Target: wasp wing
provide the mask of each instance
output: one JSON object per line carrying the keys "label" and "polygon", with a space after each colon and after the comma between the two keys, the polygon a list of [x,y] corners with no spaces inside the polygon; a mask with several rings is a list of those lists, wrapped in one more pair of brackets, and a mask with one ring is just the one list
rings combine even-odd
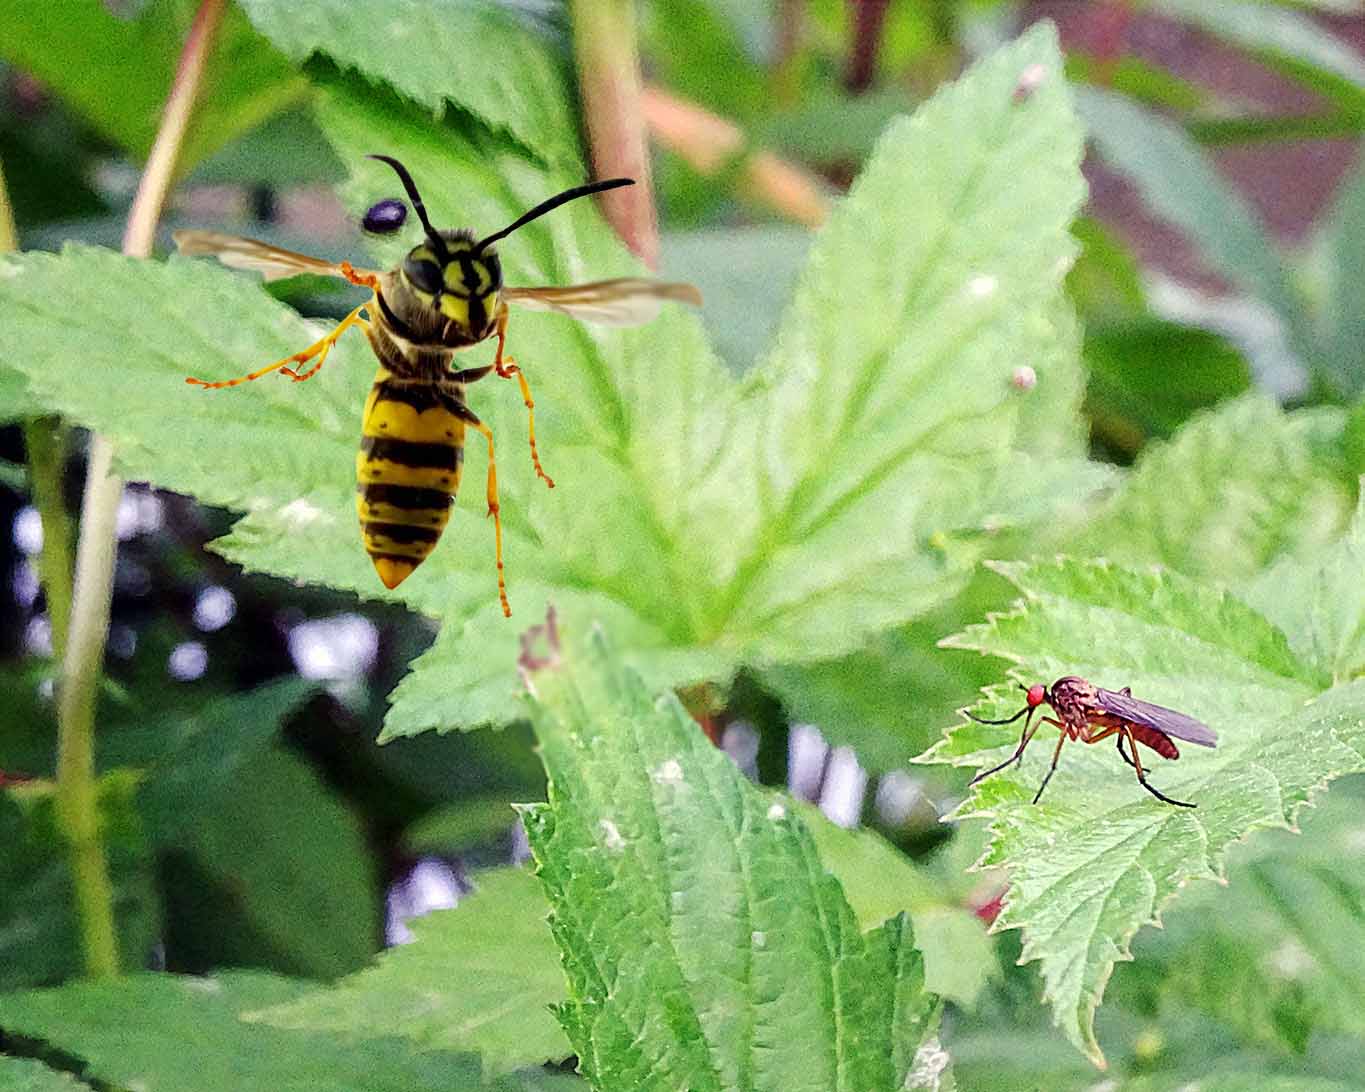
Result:
{"label": "wasp wing", "polygon": [[647,323],[656,317],[663,302],[671,300],[701,306],[702,300],[699,291],[690,284],[663,282],[639,278],[622,278],[571,286],[504,288],[501,295],[511,305],[537,310],[556,311],[586,322],[606,325],[631,326]]}
{"label": "wasp wing", "polygon": [[1217,735],[1214,730],[1198,720],[1177,711],[1134,698],[1129,694],[1096,688],[1096,701],[1104,711],[1153,729],[1166,735],[1209,748],[1216,746]]}
{"label": "wasp wing", "polygon": [[[190,256],[212,256],[230,268],[260,272],[267,282],[301,274],[312,274],[347,279],[340,265],[272,245],[255,239],[213,231],[181,230],[172,234],[180,253]],[[370,271],[354,270],[364,276]]]}

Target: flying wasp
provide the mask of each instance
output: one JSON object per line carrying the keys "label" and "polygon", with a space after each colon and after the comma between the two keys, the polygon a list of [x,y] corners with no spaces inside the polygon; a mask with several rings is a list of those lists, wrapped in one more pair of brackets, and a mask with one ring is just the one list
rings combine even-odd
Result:
{"label": "flying wasp", "polygon": [[[1043,722],[1061,729],[1049,770],[1033,799],[1036,805],[1057,766],[1062,746],[1069,739],[1091,744],[1114,736],[1119,754],[1134,769],[1140,785],[1156,798],[1170,805],[1192,808],[1198,805],[1169,798],[1149,783],[1136,745],[1141,743],[1170,761],[1180,757],[1174,738],[1210,748],[1217,746],[1217,734],[1213,729],[1186,714],[1131,697],[1128,686],[1117,692],[1098,687],[1077,676],[1059,678],[1050,688],[1040,683],[1026,688],[1026,705],[1010,718],[989,721],[964,711],[969,718],[983,724],[1010,724],[1022,717],[1026,718],[1017,749],[1006,761],[973,777],[972,785],[1022,759],[1023,752]],[[1034,712],[1045,703],[1061,718],[1041,717],[1038,725],[1029,730]],[[1127,740],[1132,757],[1124,749]]]}
{"label": "flying wasp", "polygon": [[[495,243],[568,201],[633,183],[633,179],[617,178],[570,188],[540,203],[506,227],[479,240],[471,229],[435,230],[412,177],[402,163],[387,155],[372,155],[395,170],[426,235],[395,269],[383,272],[318,259],[243,237],[207,231],[178,231],[173,237],[182,254],[213,256],[229,267],[260,272],[267,281],[305,273],[336,277],[372,291],[369,299],[344,317],[330,333],[305,349],[241,377],[217,381],[187,377],[187,383],[209,389],[232,387],[277,371],[298,383],[317,375],[336,340],[353,325],[363,329],[380,363],[362,415],[362,437],[357,459],[357,505],[364,545],[385,588],[397,588],[431,552],[444,529],[460,483],[466,429],[478,431],[488,444],[487,506],[494,523],[498,595],[504,615],[511,616],[504,576],[502,536],[492,430],[467,406],[465,387],[491,373],[517,381],[528,413],[529,446],[536,475],[551,489],[555,485],[542,467],[536,445],[532,394],[524,373],[505,349],[509,306],[556,311],[582,321],[631,326],[652,320],[665,299],[701,305],[700,293],[691,285],[628,277],[563,287],[505,287]],[[495,336],[498,343],[493,364],[460,370],[451,367],[456,352]],[[389,232],[402,226],[401,202],[388,200],[365,216],[366,229]]]}

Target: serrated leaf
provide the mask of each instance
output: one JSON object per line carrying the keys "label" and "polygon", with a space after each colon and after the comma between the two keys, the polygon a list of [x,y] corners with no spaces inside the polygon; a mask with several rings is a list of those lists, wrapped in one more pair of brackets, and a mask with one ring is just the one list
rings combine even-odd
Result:
{"label": "serrated leaf", "polygon": [[902,1087],[934,1015],[908,918],[902,915],[863,935],[837,882],[823,871],[810,834],[783,804],[750,784],[727,757],[713,747],[671,694],[655,700],[637,677],[612,658],[599,634],[586,655],[568,656],[530,674],[530,710],[550,782],[548,802],[522,811],[539,875],[551,900],[551,926],[569,977],[569,1000],[558,1012],[585,1074],[597,1089],[716,1089],[858,1090]]}
{"label": "serrated leaf", "polygon": [[867,928],[882,923],[903,910],[909,912],[918,949],[923,956],[925,989],[961,1005],[972,1005],[997,964],[983,922],[964,906],[951,903],[943,890],[903,854],[870,829],[848,830],[833,823],[812,805],[802,804],[796,806],[815,842],[820,858],[839,882],[861,926]]}
{"label": "serrated leaf", "polygon": [[248,1014],[248,1018],[282,1028],[335,1032],[352,1036],[401,1035],[421,1049],[477,1050],[488,1070],[498,1073],[568,1056],[572,1051],[549,1008],[566,997],[564,977],[546,919],[546,900],[533,876],[517,868],[506,868],[482,873],[476,880],[477,891],[454,910],[434,912],[409,924],[417,939],[383,954],[376,965],[345,978],[334,987],[304,994],[286,1004]]}
{"label": "serrated leaf", "polygon": [[1365,538],[1365,496],[1361,496],[1351,526],[1339,540],[1300,560],[1286,559],[1266,570],[1245,592],[1245,598],[1284,631],[1298,656],[1338,684],[1365,674]]}
{"label": "serrated leaf", "polygon": [[241,0],[242,6],[258,30],[289,56],[303,60],[316,53],[326,54],[344,68],[355,68],[373,80],[380,80],[440,116],[451,103],[479,117],[488,127],[508,132],[528,150],[548,161],[569,165],[577,161],[577,127],[567,108],[564,64],[549,41],[505,7],[482,1],[435,5],[411,0]]}
{"label": "serrated leaf", "polygon": [[[152,1092],[458,1092],[480,1088],[478,1059],[447,1053],[418,1053],[400,1040],[375,1037],[357,1043],[321,1033],[286,1031],[239,1020],[240,1012],[287,1002],[307,989],[304,984],[259,973],[238,972],[203,978],[165,974],[138,974],[105,982],[81,982],[54,989],[0,995],[0,1030],[46,1043],[85,1062],[90,1077],[109,1084]],[[168,1049],[174,1043],[192,1044],[192,1049]]]}
{"label": "serrated leaf", "polygon": [[[107,137],[138,159],[148,154],[182,47],[198,5],[190,0],[151,0],[133,18],[121,18],[99,0],[14,0],[6,8],[6,33],[0,41],[0,56],[39,79]],[[305,93],[307,86],[282,57],[254,32],[239,10],[227,8],[203,77],[206,89],[196,105],[193,123],[176,156],[182,172],[223,144]]]}
{"label": "serrated leaf", "polygon": [[[568,621],[607,623],[653,686],[725,677],[739,664],[833,656],[951,596],[986,547],[980,530],[1043,521],[1106,477],[1080,456],[1075,321],[1060,301],[1060,281],[1074,249],[1065,228],[1081,195],[1079,143],[1050,30],[1038,29],[999,53],[888,132],[862,179],[819,239],[776,348],[741,388],[711,356],[695,318],[674,306],[644,329],[602,333],[553,316],[517,315],[510,341],[535,390],[540,448],[560,487],[548,494],[533,477],[524,446],[525,414],[512,387],[491,380],[470,390],[471,404],[501,438],[500,474],[512,602],[521,617],[535,617],[552,599]],[[382,596],[352,515],[354,445],[370,367],[358,338],[345,337],[325,369],[304,387],[271,378],[230,393],[187,389],[183,375],[235,375],[312,342],[315,334],[243,279],[197,263],[139,264],[98,251],[70,250],[60,258],[25,254],[0,267],[0,296],[25,374],[42,401],[114,438],[124,473],[248,513],[218,548],[247,567]],[[582,178],[513,155],[467,117],[438,123],[394,95],[342,78],[325,78],[318,120],[358,175],[347,190],[359,207],[392,192],[392,176],[360,155],[382,146],[414,171],[436,223],[504,224],[539,199]],[[440,547],[393,598],[441,617],[444,633],[397,693],[387,735],[513,719],[515,630],[495,613],[490,533],[476,494],[485,452],[470,444],[466,494]],[[509,283],[562,283],[635,271],[587,202],[575,203],[519,232],[499,247]],[[1025,103],[1013,101],[1019,73],[1037,63],[1051,73]],[[1036,369],[1036,389],[1015,389],[1011,372],[1021,360]],[[858,306],[829,309],[836,295]]]}
{"label": "serrated leaf", "polygon": [[[1311,1038],[1336,1032],[1358,1036],[1365,1031],[1365,872],[1361,865],[1361,797],[1359,778],[1341,783],[1304,814],[1302,835],[1270,832],[1229,854],[1228,887],[1197,890],[1169,913],[1163,930],[1142,937],[1137,946],[1138,963],[1118,986],[1121,991],[1139,989],[1174,1017],[1193,1009],[1235,1027],[1250,1043],[1303,1054]],[[1227,997],[1239,998],[1238,1005],[1226,1005]]]}
{"label": "serrated leaf", "polygon": [[[1102,561],[1059,561],[997,566],[1026,596],[1018,608],[945,642],[1015,661],[1011,676],[1030,683],[1076,674],[1114,690],[1129,685],[1137,697],[1187,712],[1220,733],[1216,751],[1185,746],[1178,766],[1159,763],[1151,781],[1166,794],[1198,804],[1197,809],[1169,808],[1146,794],[1110,747],[1067,746],[1041,805],[1029,803],[1049,763],[1048,739],[1028,751],[1022,765],[981,781],[960,813],[991,816],[992,843],[982,863],[1008,866],[1012,884],[996,926],[1023,929],[1023,959],[1038,960],[1055,1019],[1070,1039],[1097,1062],[1103,1059],[1092,1029],[1093,1016],[1115,961],[1129,958],[1128,943],[1192,878],[1220,876],[1227,846],[1255,830],[1292,825],[1300,807],[1333,778],[1365,768],[1365,682],[1332,687],[1326,675],[1295,657],[1284,635],[1249,607],[1229,595],[1160,569],[1134,573]],[[1010,755],[1016,730],[970,723],[954,728],[923,760],[989,768]],[[1018,707],[1018,692],[1002,685],[976,712],[994,717]]]}
{"label": "serrated leaf", "polygon": [[1167,443],[1149,445],[1133,471],[1073,546],[1129,564],[1156,561],[1194,577],[1231,584],[1251,579],[1280,557],[1302,554],[1333,540],[1348,520],[1352,498],[1327,445],[1322,444],[1323,427],[1340,432],[1340,416],[1331,409],[1288,415],[1264,395],[1251,394],[1193,418]]}

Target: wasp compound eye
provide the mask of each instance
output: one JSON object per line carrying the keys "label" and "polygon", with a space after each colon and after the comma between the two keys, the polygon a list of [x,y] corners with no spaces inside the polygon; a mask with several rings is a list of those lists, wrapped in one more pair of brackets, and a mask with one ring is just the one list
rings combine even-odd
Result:
{"label": "wasp compound eye", "polygon": [[403,272],[412,285],[421,291],[433,296],[439,294],[443,287],[443,280],[440,269],[434,261],[409,257],[403,262]]}
{"label": "wasp compound eye", "polygon": [[406,221],[408,209],[402,200],[395,198],[386,198],[371,206],[362,219],[361,228],[368,233],[382,235],[392,234],[402,228]]}

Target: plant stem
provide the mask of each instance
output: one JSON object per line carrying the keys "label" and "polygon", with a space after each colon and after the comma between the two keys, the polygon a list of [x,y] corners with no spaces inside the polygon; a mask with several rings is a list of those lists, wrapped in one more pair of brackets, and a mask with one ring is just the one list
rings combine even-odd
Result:
{"label": "plant stem", "polygon": [[[94,728],[96,697],[107,636],[116,548],[116,517],[124,483],[113,472],[113,446],[105,436],[91,434],[68,638],[58,697],[58,810],[70,846],[75,899],[87,975],[109,977],[119,971],[111,884],[101,842],[94,762]],[[158,132],[135,196],[124,236],[123,253],[144,259],[152,254],[156,227],[173,179],[175,165],[190,120],[208,56],[227,0],[203,0],[188,33]]]}
{"label": "plant stem", "polygon": [[[45,597],[51,627],[53,658],[59,664],[64,654],[71,599],[72,525],[64,503],[63,476],[69,436],[60,418],[50,416],[27,420],[23,427],[26,453],[34,504],[40,515],[43,532],[43,544],[39,561],[39,578]],[[2,166],[0,166],[0,253],[18,249],[18,240]]]}
{"label": "plant stem", "polygon": [[651,269],[658,266],[659,240],[646,135],[641,104],[641,83],[636,41],[635,0],[569,0],[581,98],[593,165],[598,178],[633,177],[637,185],[604,193],[601,198],[605,216],[630,249]]}
{"label": "plant stem", "polygon": [[23,429],[33,502],[41,518],[42,544],[38,568],[51,628],[51,642],[54,661],[60,664],[65,654],[72,597],[73,526],[64,498],[64,473],[69,444],[69,430],[57,416],[45,416],[25,421]]}

